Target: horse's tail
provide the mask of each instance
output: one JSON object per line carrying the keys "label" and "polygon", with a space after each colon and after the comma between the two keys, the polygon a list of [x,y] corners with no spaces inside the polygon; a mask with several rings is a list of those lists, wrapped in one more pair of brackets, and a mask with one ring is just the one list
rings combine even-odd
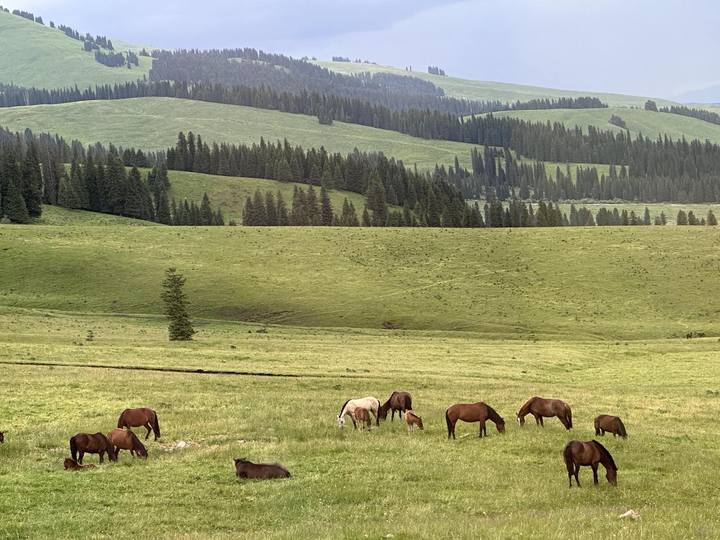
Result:
{"label": "horse's tail", "polygon": [[76,438],[74,435],[70,440],[70,450],[72,459],[77,462],[77,453]]}
{"label": "horse's tail", "polygon": [[622,438],[626,438],[627,434],[626,429],[621,419],[617,417],[617,422],[619,430],[619,434]]}
{"label": "horse's tail", "polygon": [[445,417],[447,426],[448,434],[448,438],[450,438],[452,431],[452,423],[449,416],[449,409],[447,409],[445,413]]}
{"label": "horse's tail", "polygon": [[572,455],[572,451],[569,442],[565,447],[563,451],[563,456],[566,467],[569,474],[572,474],[574,471],[574,465]]}
{"label": "horse's tail", "polygon": [[124,421],[125,411],[123,411],[118,419],[117,428],[123,428]]}
{"label": "horse's tail", "polygon": [[411,396],[408,395],[407,398],[407,409],[412,410],[412,400]]}
{"label": "horse's tail", "polygon": [[596,417],[594,421],[595,436],[596,435],[601,435],[599,417]]}
{"label": "horse's tail", "polygon": [[161,437],[159,423],[158,416],[156,412],[153,412],[153,419],[152,428],[156,439]]}
{"label": "horse's tail", "polygon": [[566,411],[567,425],[567,429],[571,429],[573,427],[572,420],[572,413],[571,409],[567,404],[566,406]]}

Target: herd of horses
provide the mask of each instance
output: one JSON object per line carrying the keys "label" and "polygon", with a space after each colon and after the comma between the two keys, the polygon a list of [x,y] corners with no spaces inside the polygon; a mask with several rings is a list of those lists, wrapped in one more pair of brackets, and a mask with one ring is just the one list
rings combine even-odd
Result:
{"label": "herd of horses", "polygon": [[[376,426],[380,426],[380,420],[386,420],[389,410],[393,421],[396,412],[406,421],[409,433],[416,426],[423,430],[422,420],[412,409],[412,396],[407,392],[396,390],[382,406],[378,399],[372,396],[347,400],[341,408],[336,420],[339,427],[344,427],[346,416],[350,418],[355,429],[359,425],[371,429],[371,415],[375,417]],[[598,468],[600,464],[605,468],[607,481],[612,485],[617,485],[617,466],[611,454],[602,444],[595,440],[585,441],[572,440],[568,442],[563,450],[563,458],[567,469],[570,488],[574,477],[578,487],[580,466],[589,466],[593,472],[594,484],[598,484]],[[486,424],[488,420],[494,423],[499,433],[505,433],[505,421],[492,407],[482,401],[475,403],[460,403],[449,406],[445,412],[448,439],[455,439],[455,429],[458,421],[473,423],[479,422],[479,437],[487,436]],[[528,414],[534,416],[537,426],[544,427],[544,418],[557,417],[568,431],[573,427],[571,407],[565,402],[558,399],[550,399],[534,396],[525,402],[516,415],[518,425],[522,427]],[[606,432],[626,439],[627,432],[621,419],[617,416],[603,414],[596,417],[594,421],[595,434],[603,436]]]}
{"label": "herd of horses", "polygon": [[[117,426],[106,435],[101,433],[78,433],[69,439],[71,458],[65,458],[64,466],[68,471],[94,467],[94,465],[83,465],[84,454],[98,454],[100,464],[107,453],[109,461],[116,461],[120,450],[128,450],[133,457],[148,458],[147,449],[131,429],[146,427],[145,441],[153,433],[156,441],[161,437],[157,412],[149,408],[124,409],[118,420]],[[377,398],[371,396],[347,400],[342,406],[336,420],[339,427],[345,427],[345,416],[350,418],[355,429],[360,426],[371,430],[373,416],[377,426],[390,415],[393,422],[396,414],[405,421],[409,433],[416,428],[424,429],[422,418],[413,411],[411,394],[404,391],[394,391],[383,405]],[[585,441],[572,440],[563,448],[563,457],[568,473],[568,480],[571,488],[573,476],[578,487],[580,466],[590,466],[593,472],[594,483],[598,484],[598,468],[600,464],[605,468],[607,481],[612,485],[617,485],[617,467],[611,454],[602,444],[595,440]],[[455,429],[458,421],[479,423],[479,438],[487,436],[486,423],[491,420],[500,434],[505,433],[505,421],[492,407],[483,402],[454,404],[445,411],[448,439],[455,439]],[[534,417],[538,426],[544,427],[543,418],[557,417],[568,431],[573,427],[571,407],[560,399],[548,399],[535,396],[523,404],[516,415],[517,423],[522,427],[528,414]],[[252,479],[290,478],[290,472],[280,464],[255,464],[244,458],[238,458],[234,461],[237,478]],[[625,427],[620,417],[602,414],[594,419],[595,434],[602,436],[607,433],[624,438],[628,437]],[[4,432],[0,431],[0,443],[4,443]]]}

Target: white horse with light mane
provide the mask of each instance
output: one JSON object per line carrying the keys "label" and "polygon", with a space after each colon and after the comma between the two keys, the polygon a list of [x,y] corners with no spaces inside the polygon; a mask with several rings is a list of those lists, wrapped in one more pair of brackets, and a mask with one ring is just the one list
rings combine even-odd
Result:
{"label": "white horse with light mane", "polygon": [[338,427],[342,428],[345,424],[345,415],[350,416],[354,427],[357,428],[357,424],[354,415],[355,409],[359,407],[366,409],[372,413],[376,421],[376,425],[379,425],[378,414],[380,403],[378,399],[371,396],[362,398],[352,399],[345,402],[336,418],[337,420]]}

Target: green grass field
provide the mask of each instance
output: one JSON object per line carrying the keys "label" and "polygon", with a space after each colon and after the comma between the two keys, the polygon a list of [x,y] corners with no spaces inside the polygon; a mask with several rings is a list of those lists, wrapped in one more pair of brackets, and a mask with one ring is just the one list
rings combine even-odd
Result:
{"label": "green grass field", "polygon": [[716,143],[720,143],[720,126],[697,119],[669,113],[658,113],[644,110],[614,107],[603,109],[579,109],[575,110],[565,109],[525,111],[504,111],[495,113],[495,117],[510,116],[533,122],[557,122],[562,123],[569,127],[579,126],[587,131],[587,127],[591,125],[603,130],[620,132],[625,130],[608,123],[612,114],[618,115],[626,121],[627,127],[633,137],[641,133],[646,137],[654,139],[661,134],[666,134],[673,139],[685,138],[689,141],[694,139],[709,140]]}
{"label": "green grass field", "polygon": [[[77,85],[81,90],[90,86],[136,81],[147,75],[151,66],[151,59],[147,57],[140,57],[140,66],[133,69],[107,67],[95,61],[93,54],[83,51],[81,42],[70,38],[57,29],[52,29],[0,10],[0,83],[12,83],[22,86],[45,88],[73,87]],[[132,48],[126,44],[122,44],[125,50]],[[121,42],[117,42],[117,49],[120,50]],[[49,26],[49,20],[44,21]]]}
{"label": "green grass field", "polygon": [[[533,99],[568,97],[595,96],[611,106],[628,107],[636,106],[642,107],[648,98],[644,97],[609,93],[601,93],[589,91],[574,91],[491,81],[479,81],[447,76],[432,75],[422,71],[415,71],[409,72],[404,69],[374,64],[362,64],[346,62],[320,61],[316,63],[333,71],[348,74],[354,74],[366,72],[380,72],[415,77],[429,81],[443,89],[448,96],[475,100],[498,100],[502,102],[527,101]],[[659,104],[666,105],[672,102],[660,99],[654,99]]]}
{"label": "green grass field", "polygon": [[64,226],[70,225],[77,226],[149,226],[156,224],[150,222],[119,216],[86,211],[82,210],[75,210],[49,205],[43,205],[42,216],[38,219],[34,221],[34,224],[41,225]]}
{"label": "green grass field", "polygon": [[0,109],[0,126],[19,131],[29,128],[36,132],[56,133],[68,139],[77,139],[86,144],[98,142],[145,149],[163,149],[176,144],[178,131],[192,131],[199,134],[207,141],[246,143],[258,142],[261,137],[273,141],[287,138],[290,142],[307,148],[323,146],[331,152],[349,153],[356,149],[369,152],[379,151],[422,169],[434,168],[436,163],[452,164],[456,155],[464,166],[470,167],[470,144],[420,139],[395,132],[351,124],[336,122],[331,126],[321,125],[315,117],[247,107],[168,98],[139,98],[123,100],[82,102],[54,105],[43,105]]}

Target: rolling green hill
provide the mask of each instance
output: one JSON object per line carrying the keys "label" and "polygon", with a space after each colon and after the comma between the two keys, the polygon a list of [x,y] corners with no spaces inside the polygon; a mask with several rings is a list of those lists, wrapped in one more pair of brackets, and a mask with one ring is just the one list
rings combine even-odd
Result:
{"label": "rolling green hill", "polygon": [[151,222],[124,217],[81,210],[75,210],[49,205],[43,205],[42,216],[33,222],[39,225],[66,226],[70,225],[75,226],[151,226],[156,224]]}
{"label": "rolling green hill", "polygon": [[90,86],[119,83],[137,80],[148,74],[151,64],[151,59],[147,57],[140,57],[140,66],[133,69],[107,67],[94,60],[94,54],[83,51],[81,42],[68,37],[60,31],[5,12],[0,10],[0,82],[40,88],[78,87],[82,89]]}
{"label": "rolling green hill", "polygon": [[[498,100],[503,102],[526,101],[531,99],[546,98],[593,96],[612,106],[619,106],[628,107],[635,106],[642,107],[648,98],[644,97],[609,93],[601,93],[589,91],[573,91],[524,85],[487,81],[479,81],[446,76],[434,75],[419,71],[409,72],[403,69],[375,64],[363,64],[348,62],[320,61],[316,63],[338,73],[353,74],[365,72],[380,72],[417,77],[431,82],[445,91],[446,96],[476,100]],[[654,99],[659,104],[664,105],[672,102],[660,99]]]}
{"label": "rolling green hill", "polygon": [[[0,305],[88,312],[161,313],[158,286],[166,266],[178,266],[186,275],[194,316],[304,326],[381,328],[386,320],[406,329],[470,331],[497,336],[563,336],[573,339],[600,338],[665,338],[696,330],[720,336],[719,310],[707,301],[720,295],[720,282],[715,278],[720,258],[715,248],[717,231],[698,227],[655,227],[504,230],[282,228],[72,227],[5,226],[0,226],[3,271],[0,275]],[[669,283],[693,283],[680,294]]]}
{"label": "rolling green hill", "polygon": [[201,135],[207,141],[246,143],[258,142],[262,136],[267,140],[287,139],[306,148],[323,146],[331,152],[350,153],[356,148],[368,152],[379,151],[422,169],[433,168],[436,163],[452,164],[456,155],[462,164],[469,167],[471,145],[446,141],[420,139],[391,131],[338,122],[331,125],[321,125],[315,117],[247,107],[169,98],[138,98],[124,100],[80,102],[56,105],[43,105],[0,109],[0,126],[15,130],[31,129],[36,132],[56,133],[68,139],[76,139],[88,144],[99,142],[146,149],[164,149],[175,144],[179,131],[192,131]]}
{"label": "rolling green hill", "polygon": [[534,122],[560,122],[569,127],[579,126],[585,129],[591,125],[603,130],[624,131],[623,129],[609,123],[612,114],[620,116],[626,123],[631,135],[636,136],[641,133],[647,137],[655,138],[660,134],[666,134],[673,139],[680,139],[684,137],[688,140],[697,139],[720,143],[720,125],[714,124],[697,119],[676,114],[651,112],[643,109],[634,109],[614,107],[605,109],[580,109],[576,110],[564,109],[521,111],[504,111],[493,114],[497,116],[510,116]]}

